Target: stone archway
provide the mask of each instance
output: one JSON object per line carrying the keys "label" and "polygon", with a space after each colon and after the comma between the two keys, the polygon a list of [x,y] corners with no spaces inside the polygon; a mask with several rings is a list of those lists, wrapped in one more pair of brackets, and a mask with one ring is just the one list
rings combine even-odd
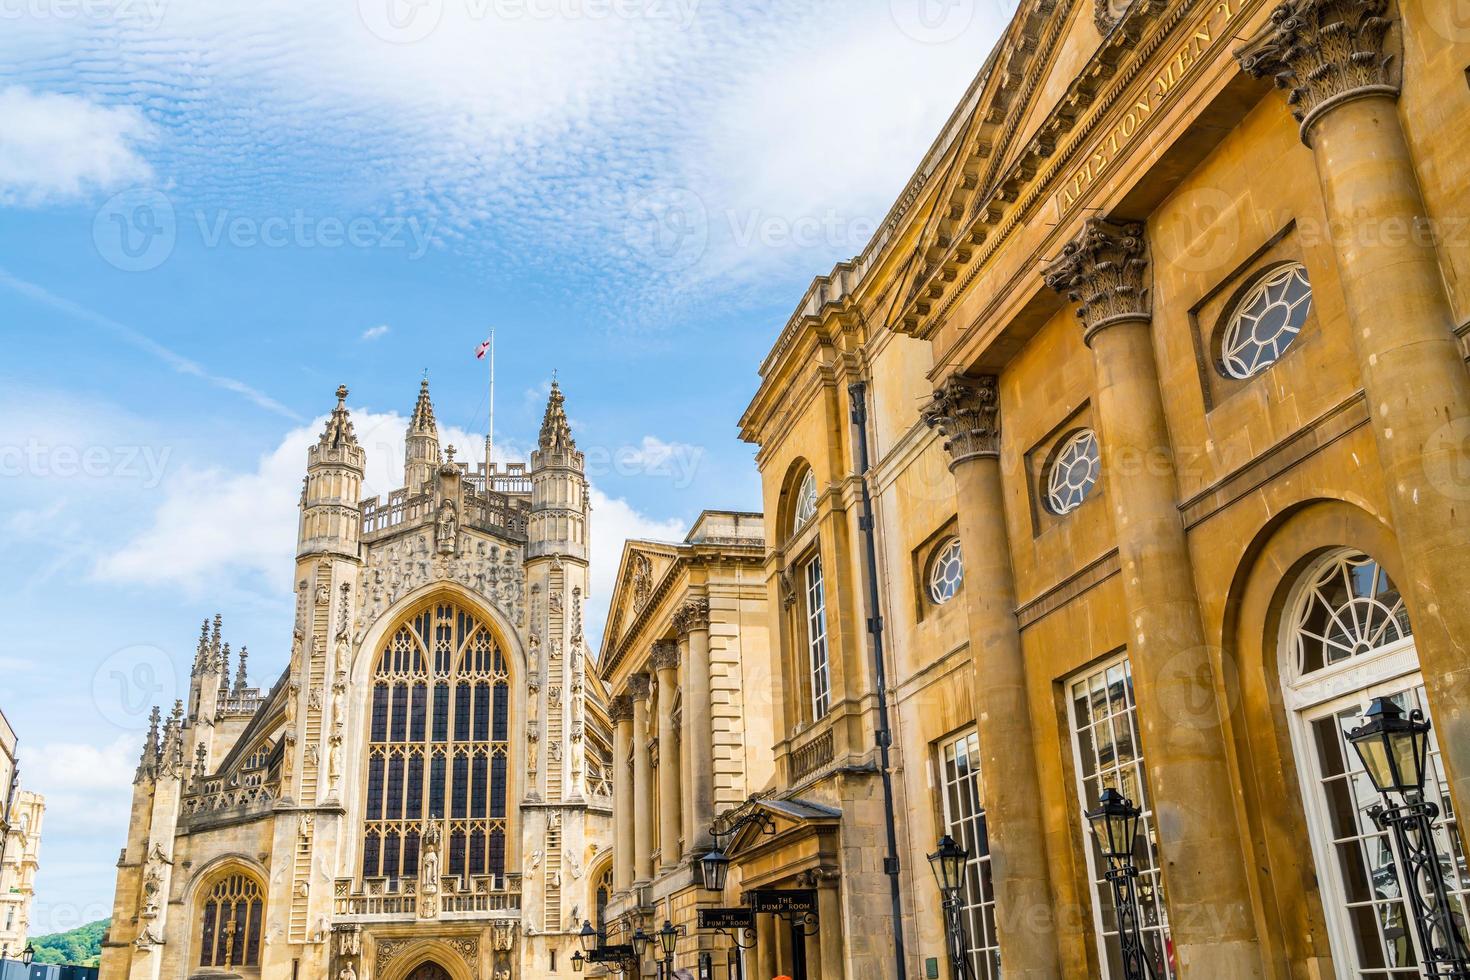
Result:
{"label": "stone archway", "polygon": [[406,980],[452,980],[451,974],[443,967],[433,961],[425,961],[413,969],[407,976]]}

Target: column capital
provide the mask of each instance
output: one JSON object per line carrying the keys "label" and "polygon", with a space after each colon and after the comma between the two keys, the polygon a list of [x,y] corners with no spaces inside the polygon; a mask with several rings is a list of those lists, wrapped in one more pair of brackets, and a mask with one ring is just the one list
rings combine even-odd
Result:
{"label": "column capital", "polygon": [[614,725],[624,721],[632,721],[632,699],[627,695],[618,695],[609,700],[607,709],[609,719]]}
{"label": "column capital", "polygon": [[1309,128],[1321,115],[1344,102],[1374,94],[1396,98],[1400,90],[1399,58],[1386,50],[1385,41],[1393,21],[1390,0],[1289,0],[1277,6],[1262,29],[1235,53],[1243,71],[1260,78],[1271,77],[1278,88],[1286,90],[1286,100],[1299,124],[1302,141],[1309,143]]}
{"label": "column capital", "polygon": [[657,671],[677,668],[679,661],[679,653],[677,641],[671,640],[660,640],[653,644],[651,656],[651,665]]}
{"label": "column capital", "polygon": [[651,681],[649,675],[641,672],[630,677],[628,681],[628,696],[633,702],[649,700],[651,691]]}
{"label": "column capital", "polygon": [[1146,281],[1148,262],[1143,224],[1100,218],[1087,218],[1076,238],[1065,245],[1060,256],[1046,263],[1043,273],[1047,285],[1078,303],[1077,314],[1084,327],[1084,339],[1089,345],[1097,332],[1114,323],[1151,318],[1151,298]]}
{"label": "column capital", "polygon": [[695,630],[709,629],[710,609],[708,597],[696,596],[689,599],[680,605],[673,618],[673,625],[678,635],[683,636]]}
{"label": "column capital", "polygon": [[998,458],[1000,453],[1000,429],[998,383],[995,376],[987,375],[978,377],[952,376],[934,392],[933,399],[922,411],[923,422],[931,428],[937,428],[945,438],[944,447],[951,457],[951,469],[965,461],[982,458]]}

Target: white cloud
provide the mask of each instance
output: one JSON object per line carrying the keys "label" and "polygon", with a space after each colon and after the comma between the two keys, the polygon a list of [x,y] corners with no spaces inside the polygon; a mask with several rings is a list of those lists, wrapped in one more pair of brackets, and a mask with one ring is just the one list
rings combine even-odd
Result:
{"label": "white cloud", "polygon": [[22,787],[43,794],[47,800],[47,824],[63,824],[67,831],[109,831],[119,835],[124,832],[133,780],[141,747],[141,736],[129,733],[104,743],[56,742],[37,745],[23,753]]}
{"label": "white cloud", "polygon": [[31,206],[66,200],[152,178],[152,170],[137,149],[154,138],[155,132],[139,110],[131,106],[102,106],[76,95],[41,93],[14,84],[0,90],[0,152],[0,204]]}
{"label": "white cloud", "polygon": [[646,539],[681,542],[688,531],[687,522],[679,518],[656,518],[640,512],[624,499],[610,497],[594,488],[591,493],[590,542],[590,596],[587,633],[594,650],[598,647],[624,543],[627,539]]}
{"label": "white cloud", "polygon": [[365,329],[359,338],[364,341],[372,341],[380,338],[386,335],[390,332],[390,326],[386,324],[382,324]]}

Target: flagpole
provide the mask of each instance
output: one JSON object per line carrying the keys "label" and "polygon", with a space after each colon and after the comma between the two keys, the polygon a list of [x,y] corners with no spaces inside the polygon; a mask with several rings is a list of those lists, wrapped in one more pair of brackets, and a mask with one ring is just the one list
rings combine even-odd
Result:
{"label": "flagpole", "polygon": [[490,333],[490,344],[488,360],[488,370],[489,374],[488,395],[489,407],[487,432],[485,442],[485,455],[487,491],[492,490],[490,472],[492,463],[494,415],[494,378],[495,370],[494,327]]}

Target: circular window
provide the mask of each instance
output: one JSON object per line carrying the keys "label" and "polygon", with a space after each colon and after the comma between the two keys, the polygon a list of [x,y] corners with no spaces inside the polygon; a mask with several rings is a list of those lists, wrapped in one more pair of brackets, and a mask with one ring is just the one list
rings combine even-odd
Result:
{"label": "circular window", "polygon": [[817,495],[815,479],[812,471],[808,470],[800,483],[797,494],[793,525],[793,530],[797,530],[803,527],[815,516],[817,507]]}
{"label": "circular window", "polygon": [[942,605],[954,597],[963,582],[964,569],[960,541],[956,536],[948,540],[936,550],[931,560],[928,575],[928,591],[930,600],[936,605]]}
{"label": "circular window", "polygon": [[1305,268],[1297,262],[1271,270],[1249,289],[1230,315],[1221,340],[1220,365],[1225,375],[1237,379],[1247,379],[1263,371],[1281,357],[1297,337],[1311,310],[1312,290]]}
{"label": "circular window", "polygon": [[1312,575],[1298,603],[1293,629],[1298,671],[1306,674],[1376,650],[1412,635],[1407,609],[1398,589],[1378,563],[1363,553],[1343,552],[1319,567]]}
{"label": "circular window", "polygon": [[1061,444],[1048,471],[1046,498],[1047,506],[1054,514],[1063,515],[1077,509],[1096,485],[1100,471],[1099,449],[1095,433],[1088,428],[1074,433]]}

